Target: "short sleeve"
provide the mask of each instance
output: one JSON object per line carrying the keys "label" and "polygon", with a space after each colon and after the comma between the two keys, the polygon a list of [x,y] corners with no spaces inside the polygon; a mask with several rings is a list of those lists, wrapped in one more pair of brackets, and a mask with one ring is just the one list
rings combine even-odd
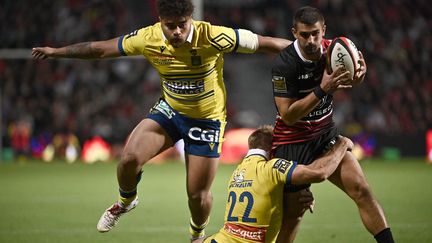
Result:
{"label": "short sleeve", "polygon": [[271,173],[272,177],[278,181],[279,183],[286,184],[291,184],[293,172],[297,165],[297,163],[293,161],[289,161],[284,159],[273,159],[269,161],[268,160],[269,165],[271,168]]}
{"label": "short sleeve", "polygon": [[297,98],[299,93],[299,88],[297,83],[296,70],[296,65],[294,61],[287,60],[286,58],[282,59],[283,52],[282,54],[281,52],[275,60],[273,64],[271,73],[272,77],[273,92],[274,96],[279,97],[293,98]]}
{"label": "short sleeve", "polygon": [[141,55],[143,53],[144,45],[145,42],[143,38],[145,30],[146,29],[140,29],[132,32],[126,35],[120,36],[118,44],[118,48],[121,54],[121,55],[126,56]]}
{"label": "short sleeve", "polygon": [[219,51],[222,52],[227,53],[232,52],[237,50],[238,46],[238,31],[235,31],[234,29],[222,26],[213,26],[213,24],[210,28],[209,34],[209,38],[211,45]]}

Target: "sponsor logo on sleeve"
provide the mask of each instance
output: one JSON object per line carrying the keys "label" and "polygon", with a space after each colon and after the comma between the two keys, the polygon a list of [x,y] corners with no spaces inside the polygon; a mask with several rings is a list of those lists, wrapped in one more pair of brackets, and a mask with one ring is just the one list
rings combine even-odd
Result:
{"label": "sponsor logo on sleeve", "polygon": [[279,76],[273,76],[272,79],[273,86],[274,92],[281,93],[287,93],[287,86],[285,81],[285,77]]}
{"label": "sponsor logo on sleeve", "polygon": [[285,173],[291,164],[291,162],[283,159],[279,159],[274,163],[273,168],[274,169],[275,169],[282,173]]}

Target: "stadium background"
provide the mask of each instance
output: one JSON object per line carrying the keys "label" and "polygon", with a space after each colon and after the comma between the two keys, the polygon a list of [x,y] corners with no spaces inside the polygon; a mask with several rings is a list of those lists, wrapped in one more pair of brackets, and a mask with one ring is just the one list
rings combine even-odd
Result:
{"label": "stadium background", "polygon": [[[270,1],[251,0],[247,1],[203,1],[203,19],[217,24],[250,29],[259,34],[292,38],[290,33],[292,14],[297,7],[306,4],[312,4],[320,8],[325,13],[328,38],[344,35],[352,39],[363,53],[368,64],[368,74],[365,83],[349,92],[338,92],[335,96],[335,120],[347,135],[354,138],[363,144],[369,154],[381,155],[386,152],[397,155],[425,156],[425,133],[432,125],[432,70],[430,66],[432,48],[430,15],[432,11],[427,1],[290,1],[275,0]],[[147,112],[159,95],[159,82],[157,74],[146,61],[138,59],[127,59],[96,61],[63,60],[36,61],[29,59],[0,59],[2,127],[2,141],[8,157],[11,147],[15,154],[36,154],[56,135],[75,134],[81,145],[90,138],[97,135],[114,145],[122,144],[130,131]],[[59,1],[39,1],[35,4],[30,4],[26,1],[5,1],[0,8],[1,31],[0,42],[2,48],[20,48],[28,49],[34,46],[61,46],[82,41],[107,39],[124,34],[158,21],[153,1],[87,1],[81,0]],[[272,56],[258,55],[245,57],[237,54],[226,55],[225,76],[228,93],[228,128],[255,127],[260,124],[272,124],[275,116],[269,73]]]}
{"label": "stadium background", "polygon": [[[119,238],[137,242],[129,233],[136,233],[145,239],[149,235],[141,231],[142,215],[125,223],[129,227],[137,222],[134,229],[115,235],[113,239],[99,238],[81,227],[70,232],[65,227],[55,231],[37,227],[52,227],[58,222],[75,225],[62,217],[47,217],[50,212],[49,207],[59,207],[49,199],[63,195],[71,207],[91,194],[95,213],[87,223],[91,229],[103,206],[110,203],[116,187],[114,163],[100,164],[90,167],[83,165],[64,166],[65,155],[69,144],[80,154],[86,143],[98,137],[109,146],[110,155],[97,153],[94,157],[100,159],[115,160],[128,133],[144,117],[159,95],[159,80],[157,74],[144,59],[136,58],[96,61],[66,60],[31,60],[29,48],[36,46],[61,46],[77,42],[106,39],[124,34],[157,21],[155,1],[109,0],[42,0],[38,1],[4,0],[0,5],[0,72],[1,134],[0,191],[2,208],[11,208],[4,217],[12,220],[12,224],[0,223],[0,242],[61,242],[118,242]],[[203,0],[202,18],[215,24],[248,29],[262,35],[293,38],[290,32],[292,13],[300,6],[309,4],[320,8],[326,17],[327,38],[343,35],[352,39],[363,53],[368,65],[368,73],[364,84],[350,91],[335,93],[335,120],[345,133],[362,146],[363,155],[370,158],[361,161],[370,182],[395,225],[396,235],[405,242],[432,242],[432,235],[424,232],[432,227],[430,211],[427,205],[432,199],[430,184],[431,167],[424,163],[426,155],[426,134],[432,127],[432,70],[430,66],[432,55],[432,7],[427,0],[365,0],[355,1],[333,0],[322,1],[268,0]],[[246,57],[240,54],[227,54],[225,58],[225,79],[228,95],[228,130],[256,127],[261,124],[272,124],[275,116],[269,72],[273,56],[261,54]],[[346,213],[334,212],[327,217],[317,215],[325,220],[352,215],[347,220],[360,229],[350,233],[359,235],[358,242],[369,240],[352,205],[325,183],[316,187],[316,195],[322,197],[322,206],[341,201]],[[183,192],[181,163],[169,163],[159,167],[149,166],[147,180],[161,185],[168,193]],[[214,186],[216,200],[214,212],[223,212],[224,183],[233,167],[222,167]],[[165,237],[182,237],[187,208],[181,208],[180,219],[173,220],[175,235]],[[159,198],[169,205],[186,205],[185,193]],[[322,233],[337,242],[347,242],[332,233],[339,232],[330,226]],[[167,219],[156,212],[149,215],[158,219],[148,225],[165,225]],[[48,167],[39,162],[44,152],[56,162]],[[37,215],[32,230],[21,229],[31,215]],[[168,171],[174,181],[160,182],[160,177]],[[163,238],[155,236],[143,242],[165,242]],[[221,220],[215,216],[215,222],[209,227],[215,232]],[[299,239],[307,242],[317,242],[312,238],[301,234]],[[151,228],[150,233],[157,235],[165,234],[163,230]],[[307,231],[320,225],[319,221],[305,226]],[[42,194],[40,198],[32,201],[28,194]],[[54,213],[64,216],[63,208],[55,208]],[[92,238],[74,238],[69,236],[81,234]],[[37,213],[33,210],[38,205],[44,209]],[[151,191],[150,186],[143,186],[142,191]],[[68,197],[66,192],[81,192]],[[389,186],[398,184],[403,179],[403,184],[393,188]],[[53,151],[45,151],[51,143]],[[39,222],[52,219],[48,224]],[[242,148],[236,143],[232,148]],[[178,181],[179,187],[172,186]],[[78,224],[82,218],[73,222]]]}

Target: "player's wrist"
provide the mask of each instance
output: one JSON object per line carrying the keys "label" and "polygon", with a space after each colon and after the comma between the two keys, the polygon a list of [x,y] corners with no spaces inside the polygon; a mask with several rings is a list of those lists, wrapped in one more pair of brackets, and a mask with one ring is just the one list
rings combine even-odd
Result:
{"label": "player's wrist", "polygon": [[313,92],[317,98],[321,100],[323,98],[328,94],[322,89],[320,85],[318,85],[313,91]]}

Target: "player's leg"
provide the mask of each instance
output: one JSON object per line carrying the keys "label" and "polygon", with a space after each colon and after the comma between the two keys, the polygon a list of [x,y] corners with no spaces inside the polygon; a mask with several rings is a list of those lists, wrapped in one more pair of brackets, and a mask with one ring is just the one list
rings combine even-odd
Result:
{"label": "player's leg", "polygon": [[142,166],[152,158],[173,145],[173,143],[170,137],[162,127],[156,121],[147,118],[141,121],[135,128],[130,135],[122,153],[120,160],[117,167],[117,177],[120,190],[127,193],[136,191],[138,181]]}
{"label": "player's leg", "polygon": [[186,154],[187,186],[187,191],[189,208],[191,213],[191,229],[192,238],[198,238],[204,236],[204,229],[208,222],[213,200],[210,189],[217,170],[219,158],[213,158]]}
{"label": "player's leg", "polygon": [[165,131],[156,121],[149,119],[144,119],[137,125],[130,135],[124,149],[120,160],[117,167],[117,175],[120,193],[120,197],[119,201],[105,211],[98,223],[97,228],[100,232],[106,232],[112,229],[116,224],[121,216],[135,207],[138,202],[136,189],[141,173],[142,166],[153,157],[172,145],[173,143],[171,138]]}
{"label": "player's leg", "polygon": [[300,191],[295,192],[285,191],[283,201],[283,218],[281,227],[276,243],[284,243],[293,242],[300,227],[300,224],[303,216],[306,211],[306,209],[303,204],[299,201],[301,195]]}
{"label": "player's leg", "polygon": [[367,182],[362,170],[356,158],[349,152],[347,152],[340,165],[336,171],[330,176],[329,180],[345,192],[357,205],[361,219],[368,231],[376,237],[378,242],[394,242],[382,208],[374,196],[370,187]]}
{"label": "player's leg", "polygon": [[[285,188],[283,202],[283,216],[281,228],[276,242],[281,243],[293,242],[300,227],[300,224],[305,211],[303,204],[299,201],[301,193],[300,191],[309,187],[310,185],[291,185]],[[314,142],[307,142],[303,143],[282,145],[277,147],[274,152],[273,158],[282,158],[296,161],[301,164],[307,164],[313,161],[312,149],[313,151]]]}
{"label": "player's leg", "polygon": [[205,234],[204,230],[208,222],[212,204],[212,197],[210,189],[216,173],[218,165],[225,125],[225,121],[206,119],[195,119],[179,115],[177,120],[179,129],[185,144],[184,148],[186,163],[186,182],[189,208],[191,213],[190,226],[189,230],[192,242],[197,239],[204,238]]}

